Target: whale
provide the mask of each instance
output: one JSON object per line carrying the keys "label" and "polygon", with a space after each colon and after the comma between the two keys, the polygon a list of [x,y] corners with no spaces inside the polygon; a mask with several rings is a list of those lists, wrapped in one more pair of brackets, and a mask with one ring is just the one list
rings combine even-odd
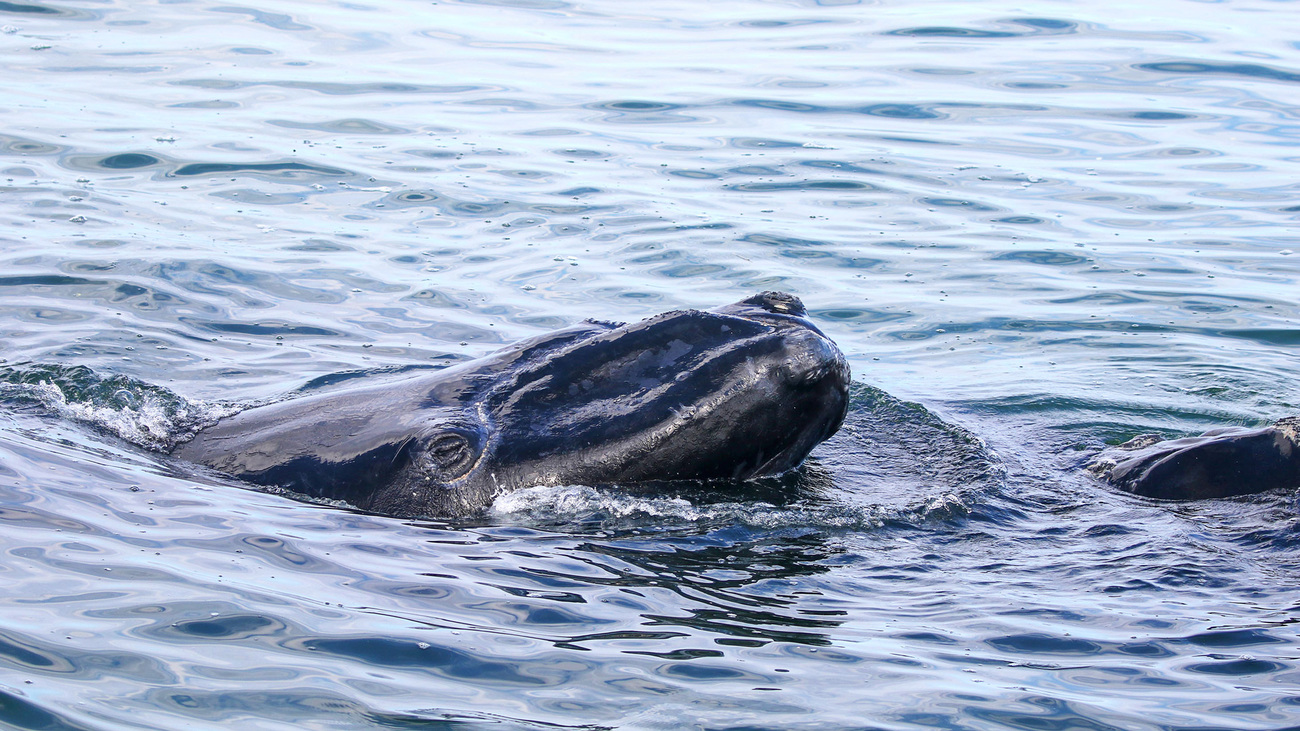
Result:
{"label": "whale", "polygon": [[1165,500],[1194,500],[1255,494],[1275,489],[1300,487],[1300,417],[1286,417],[1267,427],[1223,427],[1210,430],[1199,435],[1167,440],[1146,434],[1098,454],[1087,467],[1089,471],[1123,491],[1150,498]]}
{"label": "whale", "polygon": [[848,410],[851,371],[842,351],[815,325],[799,298],[783,292],[765,292],[713,310],[676,310],[628,324],[592,320],[517,343],[485,357],[449,367],[393,377],[352,379],[330,388],[247,409],[222,419],[171,450],[174,456],[256,485],[281,488],[314,498],[344,501],[361,510],[402,517],[459,516],[481,511],[502,494],[527,487],[572,485],[611,486],[726,481],[734,484],[796,470],[814,447],[838,431]]}

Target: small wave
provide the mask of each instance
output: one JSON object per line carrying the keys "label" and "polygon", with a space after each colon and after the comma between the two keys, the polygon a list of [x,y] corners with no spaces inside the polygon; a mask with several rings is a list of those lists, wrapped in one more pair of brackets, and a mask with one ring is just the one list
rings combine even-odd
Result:
{"label": "small wave", "polygon": [[602,489],[586,486],[527,487],[498,497],[488,511],[488,516],[497,521],[573,528],[634,529],[653,522],[656,528],[737,524],[756,529],[806,528],[840,530],[876,530],[892,523],[916,524],[961,519],[970,514],[971,507],[956,493],[942,493],[904,507],[855,506],[834,502],[803,501],[784,506],[761,502],[731,502],[697,504],[678,496],[649,497],[622,492],[615,488]]}
{"label": "small wave", "polygon": [[132,444],[152,450],[165,451],[190,438],[200,430],[244,409],[244,405],[187,399],[164,388],[124,376],[101,376],[85,366],[34,365],[23,367],[0,369],[0,405],[38,406],[59,416],[100,428],[118,436]]}

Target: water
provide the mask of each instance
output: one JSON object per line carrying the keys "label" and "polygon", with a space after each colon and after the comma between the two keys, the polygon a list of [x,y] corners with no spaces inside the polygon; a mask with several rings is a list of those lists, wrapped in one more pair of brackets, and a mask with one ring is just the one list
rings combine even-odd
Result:
{"label": "water", "polygon": [[[231,4],[26,0],[0,4],[0,404],[0,573],[0,723],[27,729],[369,728],[1274,729],[1299,726],[1300,505],[1291,492],[1191,504],[1162,504],[1115,493],[1079,469],[1091,452],[1139,433],[1181,434],[1297,414],[1298,110],[1300,63],[1292,3],[1259,1],[1122,3],[790,2],[628,3],[549,0]],[[795,292],[850,358],[858,385],[846,430],[805,468],[801,492],[778,480],[727,493],[617,494],[580,487],[518,492],[471,521],[402,521],[256,491],[152,452],[225,413],[343,373],[444,365],[588,317],[631,321],[677,307],[715,307],[768,288]]]}

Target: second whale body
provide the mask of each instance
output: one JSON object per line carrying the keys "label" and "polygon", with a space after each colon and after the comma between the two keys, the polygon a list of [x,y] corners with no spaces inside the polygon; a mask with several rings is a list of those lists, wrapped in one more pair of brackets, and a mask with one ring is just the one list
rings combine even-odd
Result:
{"label": "second whale body", "polygon": [[1300,418],[1289,417],[1263,428],[1226,427],[1208,431],[1200,435],[1170,440],[1147,437],[1139,437],[1097,456],[1089,467],[1091,471],[1124,491],[1152,498],[1172,500],[1191,500],[1253,494],[1273,489],[1300,487]]}

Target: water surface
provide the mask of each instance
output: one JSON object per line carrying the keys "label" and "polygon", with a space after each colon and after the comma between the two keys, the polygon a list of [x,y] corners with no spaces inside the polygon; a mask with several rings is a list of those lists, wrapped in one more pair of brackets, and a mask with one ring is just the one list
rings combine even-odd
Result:
{"label": "water surface", "polygon": [[[29,0],[0,3],[0,516],[1,520],[0,723],[28,729],[623,728],[1277,729],[1300,726],[1298,505],[1293,492],[1175,505],[1117,494],[1078,469],[1097,448],[1143,433],[1178,434],[1299,414],[1297,113],[1300,67],[1291,3],[1259,0],[1008,4],[824,0],[621,3],[541,0],[260,4]],[[806,492],[753,484],[733,493],[621,494],[579,486],[513,494],[471,521],[402,521],[257,491],[151,452],[228,412],[339,373],[449,364],[588,317],[629,322],[677,307],[716,307],[769,288],[794,292],[847,354],[858,382],[846,430],[805,468]]]}

